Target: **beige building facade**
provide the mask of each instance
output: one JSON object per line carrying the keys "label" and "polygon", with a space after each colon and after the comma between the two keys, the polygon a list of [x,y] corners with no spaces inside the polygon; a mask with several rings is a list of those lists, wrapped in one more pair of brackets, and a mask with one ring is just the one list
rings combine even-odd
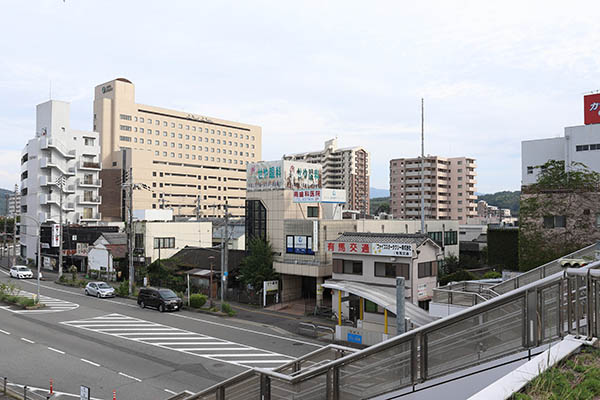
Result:
{"label": "beige building facade", "polygon": [[96,86],[94,102],[94,130],[100,133],[101,143],[102,176],[104,180],[102,212],[104,220],[120,220],[124,219],[123,194],[119,184],[123,182],[133,182],[143,189],[134,191],[133,199],[134,209],[172,209],[175,217],[218,217],[224,214],[224,204],[228,205],[229,213],[235,217],[244,215],[246,165],[261,159],[261,127],[189,113],[136,103],[134,84],[123,77]]}
{"label": "beige building facade", "polygon": [[369,213],[370,201],[369,187],[370,185],[370,154],[363,147],[337,148],[337,139],[332,139],[325,142],[324,149],[319,151],[285,155],[283,159],[314,163],[322,165],[323,177],[323,187],[328,188],[345,190],[347,199],[343,209],[357,211],[364,214]]}
{"label": "beige building facade", "polygon": [[[426,156],[425,161],[424,197],[426,219],[455,220],[465,223],[469,217],[477,217],[476,174],[476,166],[475,159],[466,157],[445,158],[437,156]],[[390,160],[390,209],[395,218],[404,219],[420,219],[421,213],[421,158],[402,158]]]}

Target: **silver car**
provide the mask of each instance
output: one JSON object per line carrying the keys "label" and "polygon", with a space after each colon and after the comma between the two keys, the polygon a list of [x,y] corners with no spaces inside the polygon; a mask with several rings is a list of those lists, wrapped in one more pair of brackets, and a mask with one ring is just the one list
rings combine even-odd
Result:
{"label": "silver car", "polygon": [[33,278],[33,273],[28,267],[20,265],[16,265],[11,267],[9,272],[10,276],[16,278],[20,279]]}
{"label": "silver car", "polygon": [[85,294],[88,295],[95,296],[99,298],[111,297],[115,297],[115,289],[111,286],[104,282],[89,282],[85,288]]}

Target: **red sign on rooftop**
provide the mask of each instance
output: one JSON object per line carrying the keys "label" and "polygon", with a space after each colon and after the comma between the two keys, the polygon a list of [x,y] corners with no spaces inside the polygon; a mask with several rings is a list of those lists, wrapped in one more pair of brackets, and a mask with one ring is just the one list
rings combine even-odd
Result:
{"label": "red sign on rooftop", "polygon": [[586,125],[600,123],[600,93],[596,94],[592,94],[584,96],[584,122]]}

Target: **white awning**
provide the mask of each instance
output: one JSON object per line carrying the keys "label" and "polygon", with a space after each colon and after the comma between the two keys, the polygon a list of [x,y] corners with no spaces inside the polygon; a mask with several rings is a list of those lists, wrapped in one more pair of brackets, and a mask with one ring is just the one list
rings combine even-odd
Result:
{"label": "white awning", "polygon": [[[322,285],[323,287],[350,293],[366,299],[382,307],[395,314],[397,310],[396,307],[396,287],[375,286],[357,282],[347,281],[328,280]],[[405,316],[410,319],[413,324],[418,326],[422,326],[434,321],[438,318],[432,316],[426,311],[406,300],[405,305]]]}

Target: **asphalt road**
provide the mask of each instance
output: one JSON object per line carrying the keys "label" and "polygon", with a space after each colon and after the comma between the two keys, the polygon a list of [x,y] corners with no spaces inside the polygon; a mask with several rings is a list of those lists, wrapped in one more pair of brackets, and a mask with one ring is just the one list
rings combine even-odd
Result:
{"label": "asphalt road", "polygon": [[[319,344],[268,325],[235,319],[188,312],[162,313],[152,309],[140,309],[135,301],[127,299],[99,299],[85,296],[82,289],[64,287],[51,282],[43,282],[41,289],[42,300],[50,305],[43,311],[22,311],[9,307],[0,307],[0,376],[7,376],[11,381],[48,390],[50,378],[54,383],[54,390],[74,395],[63,398],[78,398],[80,385],[90,386],[92,398],[110,400],[115,389],[118,399],[139,400],[167,399],[171,394],[186,391],[195,392],[242,372],[253,366],[271,368],[321,347]],[[36,280],[17,281],[8,277],[5,270],[0,270],[0,282],[16,282],[25,292],[36,293]]]}

